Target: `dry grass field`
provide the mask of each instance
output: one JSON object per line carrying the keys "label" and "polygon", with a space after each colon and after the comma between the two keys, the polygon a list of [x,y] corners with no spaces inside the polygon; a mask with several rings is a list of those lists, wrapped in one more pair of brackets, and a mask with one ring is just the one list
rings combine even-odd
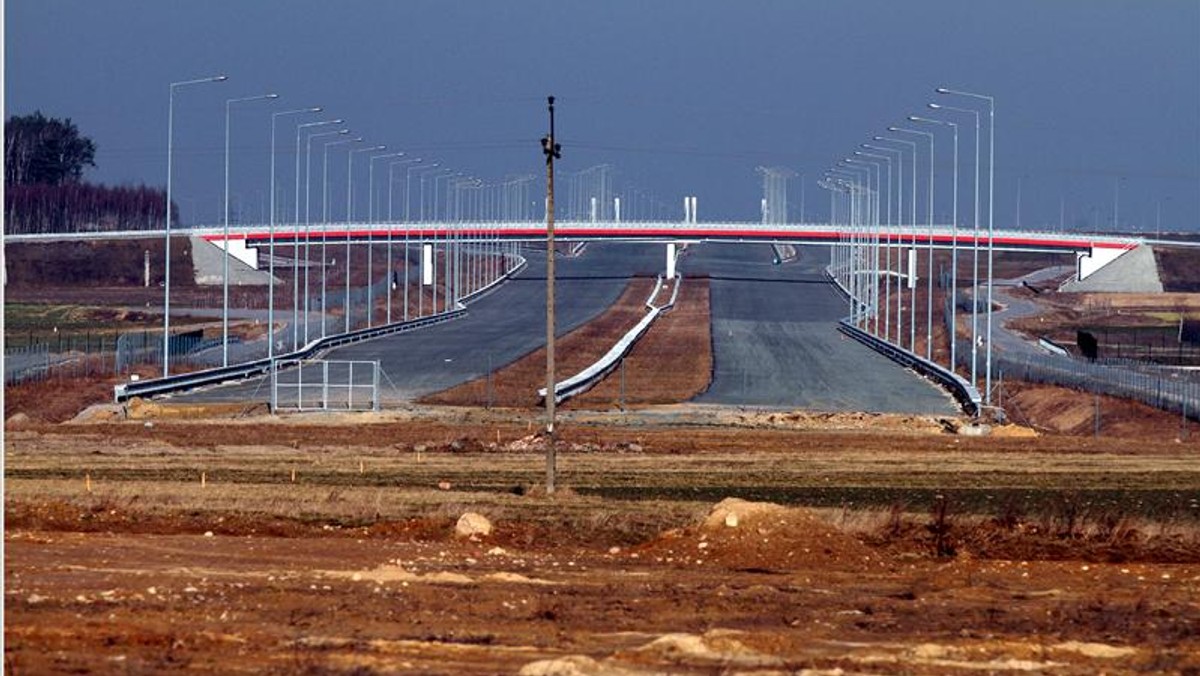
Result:
{"label": "dry grass field", "polygon": [[[515,412],[437,411],[325,417],[172,420],[165,418],[11,431],[6,442],[6,664],[8,673],[135,673],[182,670],[204,673],[792,673],[806,668],[892,674],[1030,670],[1075,673],[1195,670],[1200,649],[1200,476],[1191,445],[1023,436],[968,438],[948,434],[938,419],[788,414],[726,416],[719,427],[689,423],[710,413],[678,411],[669,423],[658,413],[569,414],[563,427],[558,494],[544,495],[542,441],[526,433],[534,419]],[[483,514],[495,527],[489,535],[457,537],[454,523],[467,512]],[[722,502],[729,496],[804,506]]]}

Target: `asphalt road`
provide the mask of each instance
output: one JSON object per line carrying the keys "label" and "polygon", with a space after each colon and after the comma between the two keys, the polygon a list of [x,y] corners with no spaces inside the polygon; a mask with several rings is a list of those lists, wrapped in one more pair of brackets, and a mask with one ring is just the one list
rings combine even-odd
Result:
{"label": "asphalt road", "polygon": [[[685,277],[711,276],[712,320],[715,369],[712,387],[697,399],[703,403],[824,410],[951,414],[957,410],[949,395],[918,376],[837,332],[836,323],[848,307],[821,275],[828,251],[820,247],[802,247],[797,262],[773,266],[771,248],[765,245],[695,244],[681,257],[680,270]],[[527,270],[489,295],[471,304],[466,318],[418,331],[338,348],[325,355],[330,360],[381,360],[381,399],[386,403],[406,402],[484,375],[544,345],[545,279],[544,256],[531,251]],[[601,314],[620,294],[633,274],[654,275],[664,270],[663,245],[610,243],[590,245],[579,258],[559,258],[557,267],[558,329],[559,336]],[[193,401],[269,400],[268,386],[259,379],[180,396]]]}
{"label": "asphalt road", "polygon": [[[331,350],[324,357],[333,360],[381,360],[381,400],[386,403],[406,402],[485,375],[490,367],[498,368],[545,345],[545,260],[543,252],[527,251],[528,267],[494,292],[470,304],[465,318],[406,334],[395,335]],[[609,243],[602,245],[590,244],[579,258],[557,258],[556,271],[557,335],[564,334],[604,312],[619,296],[633,275],[656,275],[665,267],[663,245]],[[269,400],[268,385],[259,379],[184,395],[178,398],[193,401]]]}
{"label": "asphalt road", "polygon": [[822,270],[829,260],[827,247],[799,247],[797,261],[774,266],[772,248],[766,245],[703,244],[691,246],[680,267],[686,276],[710,275],[715,374],[709,390],[696,401],[715,404],[797,408],[825,411],[853,411],[932,414],[958,411],[949,395],[926,380],[838,332],[837,321],[849,312],[848,305],[823,278]]}

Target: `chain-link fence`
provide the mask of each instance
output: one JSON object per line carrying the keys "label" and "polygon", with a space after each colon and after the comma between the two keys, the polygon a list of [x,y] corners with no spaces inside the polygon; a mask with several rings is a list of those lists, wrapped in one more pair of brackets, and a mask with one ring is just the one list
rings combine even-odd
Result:
{"label": "chain-link fence", "polygon": [[[1165,367],[1145,361],[1126,358],[1089,361],[1065,355],[1032,353],[1019,355],[993,350],[992,364],[997,380],[1012,379],[1071,388],[1092,393],[1130,399],[1200,421],[1200,370]],[[971,340],[957,339],[956,344],[956,362],[960,368],[971,369]],[[944,318],[947,335],[954,335],[950,314],[950,303],[948,298],[944,306]],[[985,345],[980,345],[977,367],[982,372]],[[965,312],[970,312],[970,301],[968,297]],[[960,313],[964,308],[960,298]]]}
{"label": "chain-link fence", "polygon": [[67,377],[82,377],[112,374],[115,361],[115,340],[111,337],[89,335],[63,336],[48,342],[33,342],[20,346],[6,346],[4,353],[5,367],[5,385],[11,385]]}
{"label": "chain-link fence", "polygon": [[993,367],[1003,378],[1068,387],[1093,393],[1131,399],[1150,406],[1200,420],[1200,372],[1171,369],[1134,368],[1087,362],[1060,355],[1010,355],[1003,353],[993,353]]}

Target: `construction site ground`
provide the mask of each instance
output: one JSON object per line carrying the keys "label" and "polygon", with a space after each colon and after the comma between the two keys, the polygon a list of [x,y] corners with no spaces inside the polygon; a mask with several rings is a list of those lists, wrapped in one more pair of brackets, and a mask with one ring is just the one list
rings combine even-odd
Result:
{"label": "construction site ground", "polygon": [[[5,673],[653,674],[922,673],[1200,673],[1200,427],[1173,414],[1102,397],[1103,425],[1094,428],[1095,397],[1054,387],[1005,382],[1004,397],[1017,424],[980,430],[963,418],[741,409],[683,403],[704,383],[677,376],[653,400],[620,402],[618,372],[559,414],[554,494],[548,494],[545,419],[528,394],[538,379],[537,354],[496,376],[491,409],[479,405],[481,382],[438,395],[446,400],[373,413],[271,415],[259,405],[192,406],[140,401],[110,405],[112,379],[63,379],[6,388],[5,489]],[[705,284],[695,280],[681,288],[680,301],[628,356],[627,373],[694,374],[711,366]],[[650,284],[641,279],[606,314],[562,340],[592,360],[638,317]],[[482,515],[494,528],[462,536],[456,527],[476,525]],[[662,349],[662,331],[692,350]],[[503,378],[523,379],[507,399]]]}
{"label": "construction site ground", "polygon": [[[147,404],[125,421],[10,430],[6,443],[6,664],[8,673],[139,673],[182,670],[205,673],[792,673],[808,668],[830,673],[1191,672],[1200,667],[1200,483],[1195,444],[1009,433],[979,439],[950,433],[959,421],[903,417],[777,413],[707,415],[702,411],[568,414],[561,425],[555,494],[546,495],[544,444],[534,414],[459,409],[269,418],[258,416],[173,420]],[[457,537],[455,523],[470,511],[494,524],[491,534]]]}

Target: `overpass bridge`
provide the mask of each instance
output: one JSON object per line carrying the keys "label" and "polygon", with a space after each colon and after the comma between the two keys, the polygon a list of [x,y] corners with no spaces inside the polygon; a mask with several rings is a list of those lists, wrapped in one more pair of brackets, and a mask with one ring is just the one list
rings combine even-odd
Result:
{"label": "overpass bridge", "polygon": [[[1082,280],[1148,240],[1134,236],[1004,230],[994,230],[990,238],[985,230],[976,231],[945,225],[924,226],[864,225],[824,223],[787,224],[746,222],[610,221],[557,221],[555,228],[555,239],[565,242],[616,241],[663,243],[667,245],[689,242],[725,242],[851,246],[867,245],[903,249],[946,249],[1075,253],[1077,278]],[[255,268],[259,267],[259,255],[273,240],[276,246],[359,243],[408,242],[469,244],[483,242],[538,242],[546,240],[545,221],[457,221],[453,222],[350,222],[313,224],[239,225],[228,228],[207,226],[171,229],[172,236],[192,236],[201,238]],[[112,232],[8,235],[10,242],[155,238],[164,238],[162,229]]]}

